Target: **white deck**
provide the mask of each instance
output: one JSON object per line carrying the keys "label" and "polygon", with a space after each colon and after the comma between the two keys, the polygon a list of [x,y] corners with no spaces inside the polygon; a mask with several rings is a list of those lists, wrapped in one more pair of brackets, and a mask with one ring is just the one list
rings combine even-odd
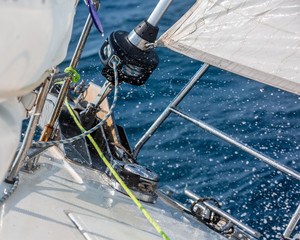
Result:
{"label": "white deck", "polygon": [[[51,148],[40,159],[41,168],[33,174],[20,173],[20,183],[16,191],[0,208],[0,239],[18,239],[27,240],[41,239],[45,240],[50,239],[125,239],[162,239],[153,227],[129,197],[115,191],[105,183],[105,177],[97,172],[78,166],[63,159],[60,153],[56,148]],[[142,203],[149,213],[155,219],[166,234],[172,239],[226,239],[190,217],[165,204],[162,200],[158,199],[156,205]]]}

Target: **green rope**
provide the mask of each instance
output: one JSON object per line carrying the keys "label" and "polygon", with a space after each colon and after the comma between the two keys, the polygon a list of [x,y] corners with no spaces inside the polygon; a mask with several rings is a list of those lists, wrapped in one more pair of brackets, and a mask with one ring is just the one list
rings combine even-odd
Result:
{"label": "green rope", "polygon": [[77,71],[73,68],[71,67],[67,67],[64,71],[65,73],[69,73],[70,76],[72,81],[76,83],[77,82],[80,80],[80,76]]}
{"label": "green rope", "polygon": [[[142,212],[148,220],[155,228],[160,235],[166,240],[170,240],[168,237],[162,230],[159,226],[142,205],[133,194],[119,176],[105,157],[97,144],[91,135],[87,135],[88,138],[94,146],[100,157],[106,165],[123,188],[133,201],[138,207]],[[86,132],[86,131],[82,126],[78,120],[68,102],[67,97],[65,100],[65,104],[70,114],[75,122],[82,132]]]}

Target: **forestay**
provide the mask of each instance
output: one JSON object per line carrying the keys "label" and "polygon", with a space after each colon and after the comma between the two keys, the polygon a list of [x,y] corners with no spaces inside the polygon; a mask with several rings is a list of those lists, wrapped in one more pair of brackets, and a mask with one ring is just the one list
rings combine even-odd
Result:
{"label": "forestay", "polygon": [[158,46],[165,46],[173,50],[198,60],[246,77],[298,94],[300,94],[300,0],[271,0],[267,1],[255,0],[202,0],[196,2],[192,8],[174,25],[165,33],[161,37],[158,41]]}

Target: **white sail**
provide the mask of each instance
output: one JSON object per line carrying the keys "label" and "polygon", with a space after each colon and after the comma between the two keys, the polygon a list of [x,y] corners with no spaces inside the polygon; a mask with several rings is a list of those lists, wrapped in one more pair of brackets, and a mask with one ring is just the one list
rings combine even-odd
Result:
{"label": "white sail", "polygon": [[300,94],[300,0],[270,0],[266,1],[256,0],[202,0],[196,2],[194,6],[174,25],[165,33],[161,37],[158,41],[158,46],[165,46],[173,50],[198,60],[252,79],[292,92],[296,94]]}
{"label": "white sail", "polygon": [[21,1],[10,1],[0,0],[0,27],[1,31],[0,42],[0,145],[0,184],[4,178],[10,165],[19,141],[21,128],[22,120],[24,114],[21,107],[17,100],[17,96],[22,96],[38,86],[47,77],[47,70],[63,61],[66,55],[71,35],[75,10],[75,4],[76,0],[59,0],[43,1],[39,0]]}

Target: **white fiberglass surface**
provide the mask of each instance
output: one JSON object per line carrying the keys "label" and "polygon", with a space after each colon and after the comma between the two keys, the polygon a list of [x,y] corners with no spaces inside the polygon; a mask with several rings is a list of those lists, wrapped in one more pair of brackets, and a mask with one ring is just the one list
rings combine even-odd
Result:
{"label": "white fiberglass surface", "polygon": [[[160,236],[129,197],[115,191],[105,183],[105,177],[100,173],[71,163],[63,159],[58,151],[52,148],[42,156],[40,169],[32,174],[22,173],[19,186],[15,193],[0,208],[0,239],[38,239],[84,239],[83,236],[88,239],[160,239]],[[191,239],[225,239],[200,223],[169,206],[159,199],[155,205],[142,203],[149,213],[171,239],[186,239],[186,235]]]}

